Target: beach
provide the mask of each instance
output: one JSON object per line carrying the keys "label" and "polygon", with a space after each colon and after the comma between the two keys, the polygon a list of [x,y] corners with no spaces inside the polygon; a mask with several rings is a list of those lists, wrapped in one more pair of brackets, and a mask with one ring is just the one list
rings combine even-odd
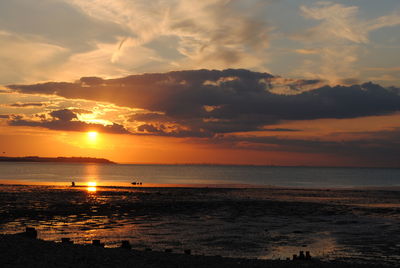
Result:
{"label": "beach", "polygon": [[400,220],[399,191],[387,189],[314,189],[281,188],[178,188],[98,187],[94,193],[83,187],[1,185],[0,190],[1,213],[0,220],[0,234],[13,234],[24,231],[27,226],[37,228],[39,239],[58,242],[64,237],[70,238],[75,244],[88,245],[95,239],[101,240],[107,248],[118,248],[122,240],[128,240],[135,250],[143,251],[147,248],[161,252],[169,249],[180,254],[186,249],[190,249],[193,255],[220,256],[224,257],[269,260],[290,258],[301,251],[309,251],[314,258],[326,262],[337,261],[373,265],[397,265],[400,259],[399,250]]}
{"label": "beach", "polygon": [[[0,263],[2,267],[91,267],[135,267],[139,268],[143,267],[207,267],[211,268],[216,267],[226,268],[253,267],[269,267],[273,268],[296,267],[310,267],[333,268],[337,267],[350,268],[367,267],[363,264],[359,264],[340,262],[323,262],[316,260],[263,260],[236,258],[225,258],[218,256],[209,256],[191,255],[179,253],[171,253],[148,251],[142,251],[117,248],[104,248],[96,246],[58,243],[29,238],[19,235],[0,235]],[[368,265],[368,267],[391,267],[382,265]]]}

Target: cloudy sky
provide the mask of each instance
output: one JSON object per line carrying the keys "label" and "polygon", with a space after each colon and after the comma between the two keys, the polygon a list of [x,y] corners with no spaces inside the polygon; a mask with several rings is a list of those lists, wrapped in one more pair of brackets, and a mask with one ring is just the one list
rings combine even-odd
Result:
{"label": "cloudy sky", "polygon": [[[396,0],[350,0],[326,1],[304,0],[153,0],[15,0],[0,2],[0,151],[3,155],[82,156],[105,157],[118,162],[151,163],[214,163],[292,165],[400,166],[400,2]],[[86,135],[91,131],[98,135]]]}

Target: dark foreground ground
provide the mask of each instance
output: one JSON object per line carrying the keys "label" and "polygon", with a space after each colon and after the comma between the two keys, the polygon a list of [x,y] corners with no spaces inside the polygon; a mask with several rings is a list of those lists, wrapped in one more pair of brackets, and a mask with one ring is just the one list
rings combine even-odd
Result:
{"label": "dark foreground ground", "polygon": [[215,256],[201,256],[149,251],[141,251],[116,248],[103,248],[90,245],[65,244],[24,237],[20,235],[0,235],[0,267],[79,267],[133,267],[137,268],[144,267],[205,267],[209,268],[216,267],[295,267],[333,267],[396,267],[394,266],[388,266],[355,264],[338,262],[323,262],[316,260],[305,260],[289,261],[224,258]]}

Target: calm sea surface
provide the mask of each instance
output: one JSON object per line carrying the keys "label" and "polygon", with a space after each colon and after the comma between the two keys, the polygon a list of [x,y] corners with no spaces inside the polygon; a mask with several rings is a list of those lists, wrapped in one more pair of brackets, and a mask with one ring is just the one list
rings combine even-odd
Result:
{"label": "calm sea surface", "polygon": [[[0,163],[0,233],[14,233],[23,231],[27,225],[37,228],[40,238],[45,240],[60,241],[62,237],[70,237],[75,243],[88,244],[94,239],[100,239],[108,247],[118,247],[121,240],[129,240],[135,250],[149,248],[161,251],[171,249],[176,253],[190,248],[194,254],[217,255],[236,257],[263,258],[286,258],[301,251],[310,251],[312,256],[326,260],[342,260],[394,264],[400,264],[400,169],[249,167],[229,166],[120,165],[30,163]],[[96,181],[100,187],[85,187],[89,181]],[[142,181],[144,186],[135,187],[129,184],[133,181]],[[84,187],[68,187],[72,180]],[[149,187],[155,185],[182,186],[187,187]]]}
{"label": "calm sea surface", "polygon": [[6,181],[17,181],[25,183],[63,183],[68,184],[72,181],[83,184],[89,181],[95,181],[101,185],[126,185],[133,181],[141,181],[144,185],[163,184],[185,184],[212,185],[216,184],[233,185],[241,184],[259,186],[275,186],[315,188],[332,187],[359,187],[380,186],[385,187],[400,186],[400,169],[350,168],[327,168],[305,167],[267,167],[245,166],[221,166],[199,165],[138,165],[120,164],[116,165],[94,164],[71,164],[49,163],[0,163],[0,183]]}

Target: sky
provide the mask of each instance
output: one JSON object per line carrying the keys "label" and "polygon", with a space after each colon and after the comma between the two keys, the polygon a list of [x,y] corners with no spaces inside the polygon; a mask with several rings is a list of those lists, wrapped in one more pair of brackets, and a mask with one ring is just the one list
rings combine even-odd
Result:
{"label": "sky", "polygon": [[0,2],[0,154],[7,156],[79,156],[102,157],[122,163],[208,163],[225,164],[400,167],[400,2],[396,0],[349,0],[327,1],[303,0],[152,0],[14,0]]}

